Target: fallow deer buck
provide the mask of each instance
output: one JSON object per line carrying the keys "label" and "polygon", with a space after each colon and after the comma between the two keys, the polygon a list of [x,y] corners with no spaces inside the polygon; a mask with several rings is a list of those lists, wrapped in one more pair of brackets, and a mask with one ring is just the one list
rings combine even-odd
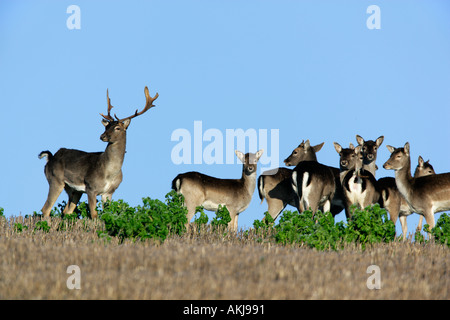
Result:
{"label": "fallow deer buck", "polygon": [[434,213],[450,210],[450,173],[437,174],[413,178],[411,174],[410,145],[408,141],[403,148],[395,148],[391,146],[386,146],[391,153],[390,157],[383,166],[387,170],[395,170],[395,181],[399,191],[413,211],[424,216],[428,225],[432,228],[435,226]]}
{"label": "fallow deer buck", "polygon": [[188,211],[187,220],[187,227],[196,212],[196,207],[201,206],[210,211],[216,211],[220,205],[226,206],[230,214],[231,220],[228,226],[231,230],[237,230],[238,224],[238,215],[248,207],[251,201],[256,185],[257,163],[263,153],[262,149],[255,154],[251,153],[244,154],[236,149],[235,153],[243,164],[242,175],[240,179],[222,179],[213,177],[197,172],[189,172],[180,174],[175,177],[172,182],[172,189],[184,196],[186,206]]}
{"label": "fallow deer buck", "polygon": [[131,116],[121,119],[114,115],[115,120],[110,113],[113,107],[110,102],[109,95],[107,90],[108,115],[100,114],[103,118],[102,123],[106,128],[100,139],[108,144],[104,152],[88,152],[72,149],[61,148],[54,155],[49,151],[43,151],[39,154],[39,158],[47,157],[47,162],[44,171],[49,184],[49,191],[47,199],[42,209],[43,215],[48,217],[53,206],[63,189],[68,193],[69,200],[62,214],[69,214],[73,212],[83,193],[87,193],[89,210],[92,218],[97,218],[96,206],[97,202],[96,196],[101,195],[103,201],[109,200],[122,181],[122,166],[124,159],[126,144],[126,131],[132,119],[141,115],[153,107],[153,103],[158,97],[158,93],[152,98],[149,94],[148,88],[145,87],[146,104],[142,111],[137,111]]}
{"label": "fallow deer buck", "polygon": [[381,136],[374,141],[372,140],[365,141],[360,135],[356,135],[356,139],[358,143],[362,148],[361,150],[363,157],[363,169],[367,170],[367,171],[371,172],[374,177],[376,176],[376,170],[379,168],[376,166],[377,152],[384,139],[384,136]]}
{"label": "fallow deer buck", "polygon": [[376,180],[370,171],[363,169],[363,156],[361,152],[361,146],[359,145],[355,148],[351,143],[349,148],[343,148],[336,142],[334,142],[335,149],[340,157],[340,179],[343,190],[345,201],[345,211],[347,219],[351,218],[352,213],[350,209],[351,205],[356,205],[362,209],[363,209],[370,205],[377,203],[379,199],[379,192],[377,182]]}
{"label": "fallow deer buck", "polygon": [[[287,204],[298,208],[298,198],[292,187],[292,169],[280,167],[275,169],[266,171],[261,174],[258,179],[258,193],[262,203],[266,199],[268,206],[268,212],[273,219],[275,220]],[[291,155],[283,161],[288,166],[295,166],[302,161],[317,161],[316,154],[323,147],[324,142],[315,146],[311,146],[309,140],[305,141],[302,141],[300,145],[292,151]]]}
{"label": "fallow deer buck", "polygon": [[[396,185],[395,178],[387,177],[377,179],[381,194],[379,204],[389,212],[390,219],[395,224],[399,217],[403,235],[403,240],[406,240],[407,228],[407,224],[406,217],[413,213],[413,212],[407,203],[405,199],[400,193]],[[418,163],[414,174],[414,178],[435,174],[435,172],[431,164],[429,164],[429,160],[425,162],[421,156],[419,156]],[[421,214],[419,219],[418,228],[419,232],[422,228],[423,217]]]}

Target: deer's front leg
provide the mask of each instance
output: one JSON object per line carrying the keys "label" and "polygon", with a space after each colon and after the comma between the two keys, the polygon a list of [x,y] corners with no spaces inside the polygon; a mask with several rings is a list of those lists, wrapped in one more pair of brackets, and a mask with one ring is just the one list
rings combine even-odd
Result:
{"label": "deer's front leg", "polygon": [[71,214],[75,209],[82,195],[82,192],[77,191],[73,189],[66,185],[65,188],[66,191],[69,197],[69,200],[63,212],[64,215]]}
{"label": "deer's front leg", "polygon": [[111,201],[112,199],[112,193],[107,193],[109,194],[104,194],[101,196],[102,200],[102,204],[104,207],[104,205],[108,200]]}

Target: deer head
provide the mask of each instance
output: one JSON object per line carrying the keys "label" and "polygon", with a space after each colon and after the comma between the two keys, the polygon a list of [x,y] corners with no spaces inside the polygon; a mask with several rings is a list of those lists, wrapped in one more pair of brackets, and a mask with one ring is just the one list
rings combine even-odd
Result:
{"label": "deer head", "polygon": [[137,109],[134,114],[128,117],[120,119],[114,114],[115,120],[110,114],[113,107],[111,104],[108,89],[107,92],[107,116],[100,112],[100,115],[105,119],[102,119],[102,123],[105,127],[105,132],[101,135],[100,139],[105,142],[115,142],[119,137],[125,133],[132,119],[136,117],[141,115],[146,112],[151,108],[154,107],[153,102],[159,97],[157,92],[154,97],[150,97],[149,91],[147,85],[144,90],[146,98],[146,103],[143,109],[139,113]]}

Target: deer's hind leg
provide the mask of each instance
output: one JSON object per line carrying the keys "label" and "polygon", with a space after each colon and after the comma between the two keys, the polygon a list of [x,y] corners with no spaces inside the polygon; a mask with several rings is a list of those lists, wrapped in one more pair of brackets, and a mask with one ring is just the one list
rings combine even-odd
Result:
{"label": "deer's hind leg", "polygon": [[56,201],[64,188],[64,182],[60,182],[55,180],[50,181],[52,182],[49,181],[49,190],[47,199],[42,209],[43,216],[45,217],[49,217],[50,216],[50,212]]}

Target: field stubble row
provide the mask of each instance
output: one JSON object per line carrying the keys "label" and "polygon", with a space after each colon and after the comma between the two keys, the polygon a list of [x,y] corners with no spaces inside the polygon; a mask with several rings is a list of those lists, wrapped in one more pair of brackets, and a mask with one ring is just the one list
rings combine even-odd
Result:
{"label": "field stubble row", "polygon": [[[208,230],[187,233],[182,236],[171,235],[162,243],[151,240],[141,241],[126,240],[121,243],[114,237],[108,240],[99,238],[97,231],[103,228],[101,221],[82,220],[66,225],[65,230],[58,230],[54,226],[66,223],[59,218],[49,219],[50,231],[36,230],[35,226],[39,219],[16,217],[3,220],[0,225],[0,299],[234,299],[449,299],[450,278],[448,272],[450,254],[447,247],[430,242],[426,243],[397,242],[374,244],[363,250],[358,245],[348,244],[340,251],[319,251],[298,245],[279,245],[242,232],[226,235]],[[66,282],[69,276],[66,269],[70,264],[79,266],[81,273],[81,289],[68,289]],[[381,289],[370,290],[367,286],[367,267],[377,265],[380,269]],[[20,232],[14,229],[15,222],[29,226]]]}

